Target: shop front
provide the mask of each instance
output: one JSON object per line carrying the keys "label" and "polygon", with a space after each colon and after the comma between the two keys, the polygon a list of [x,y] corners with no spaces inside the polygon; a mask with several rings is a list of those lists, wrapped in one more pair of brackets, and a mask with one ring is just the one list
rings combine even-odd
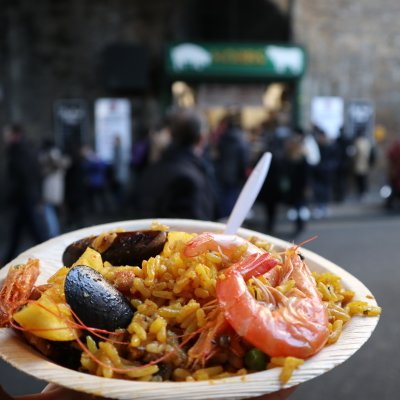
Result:
{"label": "shop front", "polygon": [[167,104],[183,107],[196,108],[206,115],[211,126],[214,126],[227,110],[235,109],[240,112],[242,125],[247,129],[253,129],[263,122],[273,118],[278,118],[289,125],[294,126],[299,123],[299,85],[306,68],[306,53],[302,47],[295,45],[259,43],[194,43],[181,42],[170,44],[167,49],[166,66],[167,83],[165,90]]}

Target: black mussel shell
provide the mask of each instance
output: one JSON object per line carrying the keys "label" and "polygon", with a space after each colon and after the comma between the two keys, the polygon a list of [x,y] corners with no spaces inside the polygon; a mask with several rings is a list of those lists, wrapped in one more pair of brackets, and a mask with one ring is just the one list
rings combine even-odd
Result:
{"label": "black mussel shell", "polygon": [[72,243],[66,247],[62,256],[62,261],[64,266],[71,267],[79,258],[83,254],[87,247],[89,247],[96,236],[91,236]]}
{"label": "black mussel shell", "polygon": [[[151,230],[144,231],[140,231],[118,232],[114,240],[107,250],[101,253],[103,261],[107,261],[116,266],[127,265],[141,265],[141,261],[157,255],[162,251],[167,239],[167,234],[165,231]],[[97,236],[91,236],[74,242],[67,247],[64,252],[62,258],[63,264],[69,267],[73,265],[83,253],[87,247],[91,247],[93,242]]]}
{"label": "black mussel shell", "polygon": [[66,301],[77,316],[86,326],[95,328],[104,329],[108,331],[113,331],[119,328],[126,328],[129,324],[134,314],[133,307],[125,296],[113,286],[99,273],[90,267],[82,265],[78,265],[70,269],[66,277],[64,287]]}

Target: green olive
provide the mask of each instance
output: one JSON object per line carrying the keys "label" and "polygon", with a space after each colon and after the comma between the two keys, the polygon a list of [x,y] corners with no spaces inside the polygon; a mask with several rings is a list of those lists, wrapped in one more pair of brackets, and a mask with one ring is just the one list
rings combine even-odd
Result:
{"label": "green olive", "polygon": [[269,357],[264,353],[260,350],[256,348],[254,348],[250,350],[245,354],[244,362],[247,369],[252,370],[256,370],[258,371],[265,370]]}

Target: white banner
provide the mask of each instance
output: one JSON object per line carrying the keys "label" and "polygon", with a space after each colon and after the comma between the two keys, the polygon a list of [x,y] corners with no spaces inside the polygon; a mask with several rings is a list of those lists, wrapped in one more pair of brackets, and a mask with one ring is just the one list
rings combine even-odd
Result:
{"label": "white banner", "polygon": [[374,140],[374,136],[375,114],[374,104],[369,100],[365,100],[353,99],[355,100],[350,100],[347,106],[347,127],[346,131],[348,136],[351,138],[355,138],[358,130],[364,130],[366,135],[372,140]]}
{"label": "white banner", "polygon": [[113,160],[113,151],[116,139],[118,136],[120,141],[124,159],[129,162],[131,155],[131,146],[132,142],[131,133],[131,106],[129,100],[125,99],[108,99],[104,98],[96,100],[95,105],[95,139],[96,153],[103,161],[110,162]]}
{"label": "white banner", "polygon": [[311,122],[323,130],[331,139],[335,139],[338,137],[340,130],[344,124],[344,100],[340,97],[313,97],[311,105]]}
{"label": "white banner", "polygon": [[83,99],[60,99],[55,101],[53,111],[54,109],[55,136],[56,143],[64,152],[69,153],[80,147],[87,141],[88,131],[88,109],[86,101]]}

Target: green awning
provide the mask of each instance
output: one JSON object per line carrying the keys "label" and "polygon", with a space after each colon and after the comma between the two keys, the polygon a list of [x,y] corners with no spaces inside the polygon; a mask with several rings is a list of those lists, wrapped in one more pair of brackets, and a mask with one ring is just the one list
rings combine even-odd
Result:
{"label": "green awning", "polygon": [[301,46],[292,45],[249,43],[203,43],[181,42],[168,45],[166,69],[169,76],[175,78],[247,78],[255,78],[282,79],[299,78],[304,74],[306,66],[306,56],[305,51]]}

